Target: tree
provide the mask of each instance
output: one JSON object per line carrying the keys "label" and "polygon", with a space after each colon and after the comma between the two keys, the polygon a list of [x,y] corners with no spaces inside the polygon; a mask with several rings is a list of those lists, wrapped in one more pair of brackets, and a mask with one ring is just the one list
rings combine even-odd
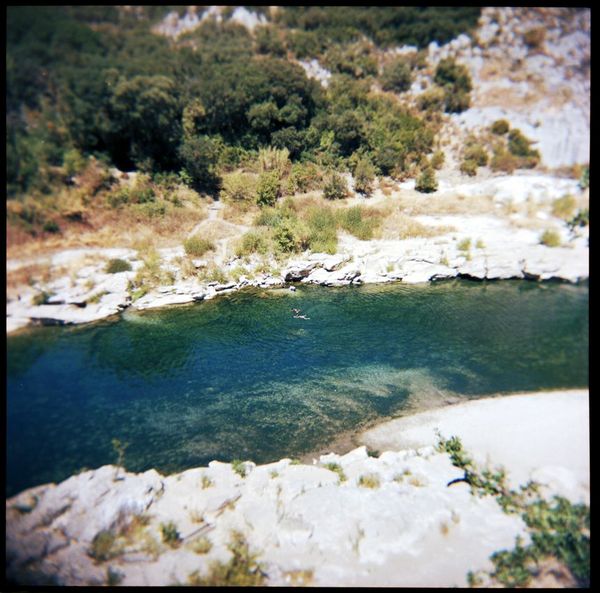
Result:
{"label": "tree", "polygon": [[193,187],[198,191],[203,191],[212,195],[216,195],[220,188],[221,180],[217,172],[217,166],[220,154],[220,143],[216,139],[206,136],[198,136],[185,139],[178,149],[178,153],[187,173],[191,178]]}
{"label": "tree", "polygon": [[369,196],[372,192],[375,179],[375,168],[369,159],[363,157],[359,159],[354,170],[355,188],[356,191]]}
{"label": "tree", "polygon": [[438,185],[433,168],[429,167],[426,167],[421,174],[417,180],[415,187],[416,190],[423,193],[430,193],[437,191]]}

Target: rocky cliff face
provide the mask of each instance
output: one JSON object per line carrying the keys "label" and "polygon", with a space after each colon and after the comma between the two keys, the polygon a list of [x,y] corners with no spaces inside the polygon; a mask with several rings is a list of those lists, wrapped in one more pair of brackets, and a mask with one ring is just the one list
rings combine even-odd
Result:
{"label": "rocky cliff face", "polygon": [[448,127],[447,137],[478,130],[501,118],[506,119],[537,144],[533,145],[541,152],[543,166],[553,168],[589,163],[590,125],[590,60],[591,54],[590,11],[565,8],[484,8],[478,28],[472,40],[463,35],[441,48],[432,43],[428,49],[429,62],[434,66],[442,58],[452,56],[469,68],[473,81],[471,108],[461,114],[452,116],[452,125]]}

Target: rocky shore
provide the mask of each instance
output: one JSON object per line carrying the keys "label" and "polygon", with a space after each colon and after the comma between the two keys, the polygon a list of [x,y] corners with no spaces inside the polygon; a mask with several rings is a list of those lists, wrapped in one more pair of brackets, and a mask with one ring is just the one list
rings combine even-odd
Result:
{"label": "rocky shore", "polygon": [[[184,278],[176,262],[185,255],[183,246],[159,250],[162,268],[173,274],[175,280],[171,285],[159,286],[134,301],[130,282],[143,263],[134,249],[72,249],[32,260],[8,260],[7,272],[37,263],[46,264],[55,279],[42,284],[27,286],[7,296],[7,334],[31,324],[67,324],[88,323],[116,315],[128,307],[139,310],[211,299],[219,295],[250,287],[266,288],[286,286],[296,282],[329,286],[398,281],[416,283],[459,277],[481,280],[515,279],[581,281],[589,277],[589,227],[569,229],[565,223],[544,211],[552,200],[564,195],[581,193],[576,181],[538,174],[531,175],[496,176],[452,187],[450,183],[443,183],[437,192],[425,196],[416,194],[408,185],[399,189],[399,196],[408,195],[417,200],[486,197],[499,212],[488,214],[433,214],[414,216],[414,221],[435,235],[403,239],[362,241],[345,234],[341,236],[336,255],[308,252],[281,264],[273,260],[272,268],[280,267],[278,273],[257,273],[262,258],[254,255],[245,260],[234,257],[224,257],[218,263],[225,274],[242,270],[236,281],[218,282],[202,282],[196,278]],[[505,216],[506,204],[527,202],[535,213],[533,225],[518,213]],[[560,237],[561,247],[550,247],[540,243],[540,225],[555,229]],[[123,259],[130,264],[132,270],[111,274],[105,272],[107,262],[113,258]],[[371,198],[354,198],[355,202],[372,204],[378,200],[396,200],[382,195]],[[208,262],[198,258],[192,262],[199,269],[206,268]],[[40,305],[38,296],[43,293],[47,295]],[[61,275],[56,270],[68,270]]]}
{"label": "rocky shore", "polygon": [[[436,450],[437,428],[443,437],[459,436],[483,467],[501,464],[515,481],[534,479],[540,483],[543,495],[561,494],[574,502],[589,502],[589,451],[588,394],[587,390],[517,395],[482,399],[387,422],[364,433],[357,441],[365,444],[347,453],[322,455],[309,466],[286,459],[259,466],[249,461],[235,464],[212,462],[207,466],[164,477],[154,470],[137,475],[110,465],[76,475],[57,485],[48,484],[29,489],[6,501],[7,579],[20,584],[99,585],[112,584],[148,586],[198,583],[222,564],[241,558],[262,583],[275,586],[467,586],[468,571],[491,570],[490,554],[514,546],[516,536],[530,537],[519,514],[505,514],[492,496],[475,496],[464,481],[447,486],[464,473],[452,464],[449,455]],[[566,585],[555,580],[545,585]],[[379,448],[375,454],[364,445]]]}

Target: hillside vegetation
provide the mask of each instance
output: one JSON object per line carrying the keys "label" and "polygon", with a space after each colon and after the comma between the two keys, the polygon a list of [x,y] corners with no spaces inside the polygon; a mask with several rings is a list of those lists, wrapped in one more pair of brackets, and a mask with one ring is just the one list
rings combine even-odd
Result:
{"label": "hillside vegetation", "polygon": [[[195,29],[174,37],[156,34],[156,26],[171,9],[183,14],[186,7],[45,6],[7,8],[7,184],[9,243],[18,243],[36,237],[53,238],[72,231],[74,236],[120,222],[147,224],[160,234],[191,217],[202,219],[198,193],[216,197],[227,188],[227,177],[237,172],[260,173],[259,152],[266,150],[286,151],[291,169],[272,172],[269,190],[263,178],[260,203],[267,206],[287,192],[324,189],[334,170],[352,172],[358,180],[357,190],[369,194],[374,176],[387,174],[398,180],[413,177],[429,165],[442,110],[459,111],[468,104],[469,83],[458,65],[445,64],[434,85],[446,97],[458,96],[462,102],[448,106],[449,101],[410,107],[400,96],[409,87],[413,71],[424,66],[417,53],[395,59],[382,51],[392,45],[413,44],[420,48],[435,40],[442,43],[475,27],[480,9],[397,7],[305,7],[253,8],[262,18],[260,26],[248,28],[231,19],[235,7],[225,7],[217,18],[201,7],[195,13],[205,17]],[[315,57],[333,72],[327,87],[308,76],[298,60]],[[142,173],[124,183],[118,171]]]}

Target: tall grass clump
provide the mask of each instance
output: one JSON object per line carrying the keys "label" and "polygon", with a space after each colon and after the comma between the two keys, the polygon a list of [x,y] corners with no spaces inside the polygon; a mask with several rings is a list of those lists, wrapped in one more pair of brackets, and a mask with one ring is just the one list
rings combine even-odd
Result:
{"label": "tall grass clump", "polygon": [[570,195],[566,195],[561,197],[554,200],[552,204],[552,215],[561,219],[566,220],[571,218],[576,207],[576,201],[574,197]]}
{"label": "tall grass clump", "polygon": [[560,234],[556,230],[552,229],[546,229],[540,237],[540,243],[546,246],[551,247],[557,247],[561,245],[561,241]]}
{"label": "tall grass clump", "polygon": [[240,239],[235,248],[235,255],[238,257],[242,257],[250,255],[254,253],[265,255],[269,250],[269,239],[267,235],[257,230],[246,232]]}
{"label": "tall grass clump", "polygon": [[132,270],[131,264],[129,262],[122,259],[117,258],[109,260],[105,269],[106,272],[113,274]]}
{"label": "tall grass clump", "polygon": [[379,213],[366,209],[360,206],[355,206],[338,212],[338,218],[340,226],[349,233],[361,240],[369,240],[373,238],[376,229],[379,227],[381,220]]}
{"label": "tall grass clump", "polygon": [[330,200],[345,199],[349,194],[348,188],[345,179],[340,174],[333,172],[328,178],[323,187],[323,195],[326,199]]}
{"label": "tall grass clump", "polygon": [[308,239],[309,247],[313,252],[334,254],[337,250],[338,241],[337,232],[337,222],[336,217],[331,208],[325,207],[314,206],[307,211],[305,219],[309,229]]}
{"label": "tall grass clump", "polygon": [[213,243],[207,239],[196,235],[194,235],[183,241],[184,248],[187,255],[193,257],[199,257],[203,255],[208,251],[216,249]]}

